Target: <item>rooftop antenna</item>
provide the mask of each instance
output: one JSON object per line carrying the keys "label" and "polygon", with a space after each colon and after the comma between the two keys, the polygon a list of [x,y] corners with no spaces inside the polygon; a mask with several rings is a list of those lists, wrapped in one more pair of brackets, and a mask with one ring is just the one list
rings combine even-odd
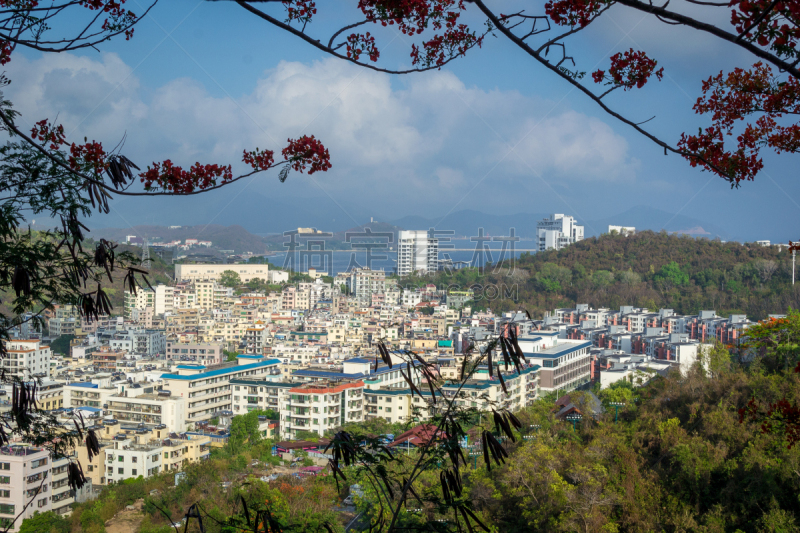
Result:
{"label": "rooftop antenna", "polygon": [[143,247],[141,263],[144,269],[151,269],[151,263],[148,244],[148,239],[145,237],[143,241]]}

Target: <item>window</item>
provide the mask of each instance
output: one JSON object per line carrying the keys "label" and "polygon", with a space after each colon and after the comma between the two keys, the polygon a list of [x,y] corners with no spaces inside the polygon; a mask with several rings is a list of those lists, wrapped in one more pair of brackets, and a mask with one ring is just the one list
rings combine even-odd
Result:
{"label": "window", "polygon": [[11,480],[10,476],[0,476],[0,484],[10,484]]}
{"label": "window", "polygon": [[90,464],[89,466],[88,464],[88,470],[89,472],[93,472],[94,470],[94,466]]}
{"label": "window", "polygon": [[118,462],[124,462],[124,456],[120,455],[119,457],[118,455]]}
{"label": "window", "polygon": [[124,474],[124,468],[118,468],[118,473],[120,474]]}
{"label": "window", "polygon": [[0,497],[5,498],[10,498],[10,490],[0,490]]}
{"label": "window", "polygon": [[138,461],[138,457],[137,456],[133,456],[132,458],[132,462],[135,463],[139,462]]}
{"label": "window", "polygon": [[14,515],[15,513],[15,505],[11,504],[0,504],[0,514],[9,514]]}
{"label": "window", "polygon": [[169,455],[168,452],[164,452],[164,458],[167,459],[168,459]]}
{"label": "window", "polygon": [[2,462],[4,463],[0,463],[0,470],[10,470],[10,463]]}
{"label": "window", "polygon": [[133,476],[137,476],[137,471],[136,469],[132,469],[132,474]]}
{"label": "window", "polygon": [[38,507],[41,508],[46,506],[48,500],[47,498],[43,498],[38,501]]}

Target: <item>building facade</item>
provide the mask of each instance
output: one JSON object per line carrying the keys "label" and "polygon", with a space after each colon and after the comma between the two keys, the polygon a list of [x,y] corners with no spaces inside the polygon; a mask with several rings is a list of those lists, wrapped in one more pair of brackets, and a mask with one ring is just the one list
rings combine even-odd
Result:
{"label": "building facade", "polygon": [[554,214],[548,219],[543,219],[537,223],[537,235],[539,243],[539,250],[543,251],[551,249],[559,250],[569,245],[584,239],[584,226],[578,224],[574,217],[561,214]]}
{"label": "building facade", "polygon": [[438,271],[438,240],[430,235],[429,231],[398,231],[397,274],[404,277],[413,273],[426,274]]}

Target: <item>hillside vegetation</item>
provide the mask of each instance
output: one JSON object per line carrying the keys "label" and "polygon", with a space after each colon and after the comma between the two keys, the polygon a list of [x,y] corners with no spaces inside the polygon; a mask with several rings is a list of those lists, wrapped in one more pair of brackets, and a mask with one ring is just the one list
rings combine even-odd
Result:
{"label": "hillside vegetation", "polygon": [[[595,307],[617,308],[622,305],[633,305],[650,309],[671,308],[681,314],[692,314],[704,309],[715,309],[721,314],[744,313],[752,318],[761,319],[772,313],[785,313],[789,307],[800,308],[800,285],[792,287],[791,254],[785,249],[779,252],[777,247],[702,239],[646,231],[632,236],[606,235],[590,238],[562,250],[523,255],[512,264],[508,262],[482,269],[468,268],[449,273],[439,272],[433,279],[413,277],[400,280],[401,287],[432,283],[457,289],[478,285],[475,305],[480,308],[488,307],[497,312],[524,307],[536,314],[559,307],[572,307],[576,303],[588,303]],[[485,288],[491,285],[500,287],[499,291]]]}

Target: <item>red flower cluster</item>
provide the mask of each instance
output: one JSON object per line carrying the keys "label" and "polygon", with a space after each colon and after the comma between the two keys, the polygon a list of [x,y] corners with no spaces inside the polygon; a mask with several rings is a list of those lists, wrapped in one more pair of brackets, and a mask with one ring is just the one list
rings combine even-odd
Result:
{"label": "red flower cluster", "polygon": [[[126,10],[123,6],[127,0],[80,0],[78,4],[92,11],[102,11],[109,14],[109,18],[105,19],[101,29],[104,31],[119,32],[136,21],[136,16],[131,10]],[[128,40],[133,36],[134,28],[125,29],[126,40]]]}
{"label": "red flower cluster", "polygon": [[[748,418],[755,421],[760,422],[760,428],[762,433],[770,433],[776,430],[784,434],[788,442],[788,448],[790,449],[800,441],[800,407],[793,405],[785,398],[775,403],[768,404],[765,412],[761,414],[759,406],[753,397],[745,407],[739,410],[739,420],[741,424]],[[796,367],[795,372],[799,372]]]}
{"label": "red flower cluster", "polygon": [[43,119],[35,124],[31,131],[31,136],[33,140],[39,140],[43,144],[50,143],[50,150],[57,150],[61,145],[66,143],[63,125],[52,126],[47,119]]}
{"label": "red flower cluster", "polygon": [[249,152],[245,150],[243,154],[243,162],[257,171],[265,170],[271,168],[274,162],[274,152],[270,150],[259,150],[257,147],[255,150]]}
{"label": "red flower cluster", "polygon": [[140,174],[141,180],[144,184],[144,188],[148,191],[156,191],[160,189],[164,191],[179,194],[191,193],[197,190],[203,190],[218,185],[217,178],[222,178],[222,184],[231,181],[233,177],[230,165],[224,166],[213,164],[203,165],[196,163],[187,171],[178,166],[173,165],[170,160],[166,160],[162,163],[153,163],[153,167],[148,166],[147,171]]}
{"label": "red flower cluster", "polygon": [[304,23],[308,23],[317,12],[316,6],[314,0],[282,0],[283,5],[287,10],[287,23],[295,20]]}
{"label": "red flower cluster", "polygon": [[380,53],[375,44],[375,38],[368,32],[364,35],[354,33],[347,37],[347,57],[357,61],[360,57],[362,53],[367,53],[371,61],[376,62],[380,55]]}
{"label": "red flower cluster", "polygon": [[302,173],[310,164],[309,175],[319,171],[326,171],[331,168],[330,157],[329,151],[313,136],[304,136],[296,140],[288,139],[289,145],[282,150],[283,157],[290,163],[292,169]]}
{"label": "red flower cluster", "polygon": [[417,46],[412,44],[412,65],[421,64],[427,67],[434,64],[439,67],[445,64],[447,60],[457,56],[463,56],[469,48],[477,44],[480,47],[483,41],[483,36],[478,37],[474,32],[470,32],[468,27],[464,24],[460,24],[457,26],[449,29],[442,35],[436,35],[430,40],[422,43],[424,53],[420,59],[420,50]]}
{"label": "red flower cluster", "polygon": [[[369,20],[387,26],[396,24],[402,33],[411,36],[420,34],[427,29],[444,30],[442,34],[436,34],[429,40],[422,43],[420,47],[413,45],[411,54],[412,64],[428,67],[433,65],[442,66],[446,61],[464,53],[471,47],[482,43],[482,37],[478,37],[467,25],[459,22],[464,6],[464,0],[359,0],[358,6]],[[373,43],[372,49],[377,53]],[[348,38],[348,46],[352,45]]]}
{"label": "red flower cluster", "polygon": [[582,28],[589,24],[593,18],[604,4],[604,2],[597,0],[550,0],[545,5],[545,13],[558,25],[573,27],[578,26]]}
{"label": "red flower cluster", "polygon": [[[678,147],[693,153],[685,155],[692,166],[701,166],[718,174],[735,184],[743,180],[752,180],[763,167],[759,154],[761,147],[772,147],[777,153],[800,151],[800,124],[781,125],[776,121],[786,114],[795,115],[800,114],[800,82],[792,77],[782,82],[773,76],[771,68],[758,62],[750,71],[739,68],[726,75],[721,72],[705,81],[702,87],[703,94],[694,105],[695,112],[699,114],[711,113],[713,125],[695,135],[682,134]],[[753,123],[748,123],[742,133],[737,136],[738,145],[734,151],[726,151],[723,139],[733,136],[733,128],[753,113],[764,113]]]}
{"label": "red flower cluster", "polygon": [[[655,74],[660,81],[663,77],[663,68],[656,71],[657,61],[649,58],[644,51],[635,51],[631,48],[630,50],[623,53],[618,53],[611,57],[611,66],[608,71],[610,83],[621,86],[626,90],[634,88],[642,88],[647,82],[651,75]],[[592,73],[592,78],[596,83],[600,83],[606,79],[605,72],[601,70]]]}
{"label": "red flower cluster", "polygon": [[99,175],[108,168],[108,164],[106,160],[106,155],[101,143],[91,141],[81,145],[72,143],[70,150],[69,165],[74,170],[80,170],[87,165],[91,167],[95,174]]}
{"label": "red flower cluster", "polygon": [[768,46],[779,55],[798,57],[797,42],[800,37],[800,28],[797,23],[800,18],[800,3],[796,0],[788,0],[780,1],[774,4],[769,0],[731,0],[729,6],[734,8],[731,14],[731,23],[736,27],[736,31],[741,34],[746,29],[762,15],[767,8],[771,10],[745,37],[748,41],[755,42],[764,47]]}

